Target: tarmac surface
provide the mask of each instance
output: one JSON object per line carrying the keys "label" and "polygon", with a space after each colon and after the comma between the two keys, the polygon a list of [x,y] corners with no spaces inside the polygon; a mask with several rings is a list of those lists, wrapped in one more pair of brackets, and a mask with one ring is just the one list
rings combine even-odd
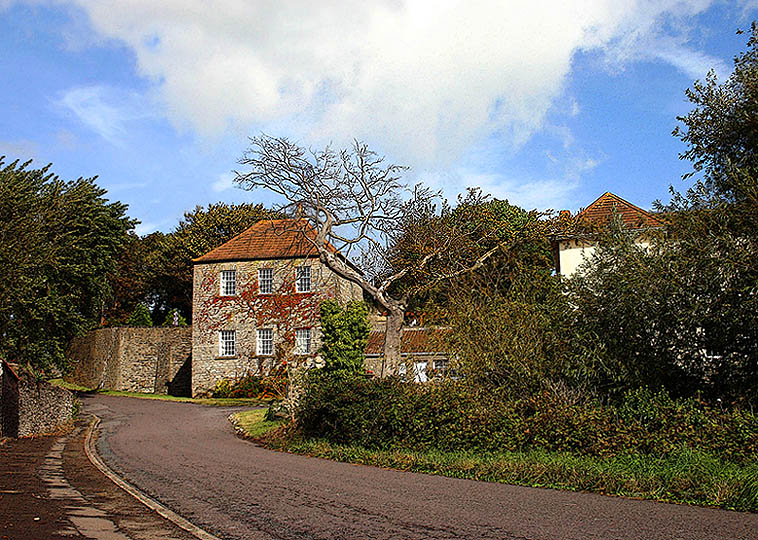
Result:
{"label": "tarmac surface", "polygon": [[104,461],[127,480],[188,520],[223,539],[454,539],[587,540],[591,539],[698,540],[758,540],[758,515],[712,509],[472,481],[353,465],[266,450],[235,436],[232,426],[226,419],[232,410],[187,404],[96,395],[82,397],[84,411],[98,415],[102,421],[96,448]]}

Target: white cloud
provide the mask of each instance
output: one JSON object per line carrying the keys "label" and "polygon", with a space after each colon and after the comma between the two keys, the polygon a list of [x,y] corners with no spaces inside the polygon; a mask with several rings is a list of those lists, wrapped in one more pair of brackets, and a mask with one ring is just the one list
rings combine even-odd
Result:
{"label": "white cloud", "polygon": [[483,192],[491,194],[494,198],[504,199],[525,209],[563,209],[567,201],[572,199],[572,193],[579,185],[579,178],[559,178],[540,180],[517,178],[510,178],[505,175],[493,174],[485,174],[464,170],[459,170],[461,185],[468,187],[481,187]]}
{"label": "white cloud", "polygon": [[151,222],[142,222],[137,224],[134,230],[137,235],[142,236],[157,231],[161,223]]}
{"label": "white cloud", "polygon": [[0,140],[0,156],[5,156],[5,161],[6,165],[14,160],[18,160],[22,163],[38,157],[39,146],[37,142],[25,139],[11,141],[9,140]]}
{"label": "white cloud", "polygon": [[143,97],[133,92],[124,91],[103,85],[94,85],[71,88],[65,91],[58,101],[58,105],[71,112],[86,126],[114,145],[121,146],[124,137],[128,134],[130,125],[134,121],[152,116]]}
{"label": "white cloud", "polygon": [[222,192],[230,189],[234,187],[233,179],[235,178],[235,175],[231,173],[224,173],[219,175],[216,181],[212,183],[211,187],[214,192]]}
{"label": "white cloud", "polygon": [[[332,140],[340,144],[352,137],[364,139],[401,162],[419,165],[455,160],[469,145],[492,133],[500,133],[516,148],[543,127],[546,114],[563,89],[576,50],[602,50],[615,65],[641,58],[668,61],[689,75],[714,60],[686,46],[686,19],[707,9],[712,0],[586,0],[582,2],[518,0],[467,1],[389,0],[362,3],[336,0],[318,2],[229,0],[213,2],[180,0],[136,0],[126,1],[72,0],[86,10],[96,31],[104,37],[123,41],[135,51],[139,72],[153,80],[174,124],[207,135],[220,134],[230,126],[243,130],[280,128],[311,144]],[[95,119],[93,125],[102,133],[116,138],[117,129]],[[675,35],[668,43],[662,28]]]}

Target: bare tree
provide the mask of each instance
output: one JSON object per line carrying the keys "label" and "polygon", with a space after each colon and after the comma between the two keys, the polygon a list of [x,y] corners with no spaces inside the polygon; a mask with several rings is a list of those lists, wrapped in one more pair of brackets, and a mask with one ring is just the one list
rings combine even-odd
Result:
{"label": "bare tree", "polygon": [[[247,172],[236,172],[235,182],[245,190],[263,188],[281,196],[285,201],[277,210],[306,219],[316,232],[315,239],[308,238],[317,250],[321,261],[339,276],[356,284],[387,312],[382,376],[396,373],[401,361],[401,340],[404,315],[410,294],[481,267],[487,259],[511,240],[507,235],[486,239],[476,226],[459,227],[451,215],[451,207],[439,198],[439,194],[420,185],[410,186],[400,178],[406,167],[387,163],[363,143],[355,141],[352,148],[337,152],[328,147],[322,151],[307,150],[286,139],[262,135],[251,139],[251,145],[239,162],[248,168]],[[487,199],[474,189],[465,200],[472,206]],[[401,252],[407,253],[409,245],[414,257],[404,257]]]}

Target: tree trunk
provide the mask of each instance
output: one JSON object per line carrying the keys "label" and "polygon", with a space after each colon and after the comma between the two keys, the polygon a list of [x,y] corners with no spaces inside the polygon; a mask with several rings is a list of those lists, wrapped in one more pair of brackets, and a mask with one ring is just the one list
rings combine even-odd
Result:
{"label": "tree trunk", "polygon": [[402,327],[404,320],[404,309],[400,308],[389,309],[386,321],[385,334],[385,338],[383,350],[384,359],[382,365],[382,370],[380,376],[384,377],[398,374],[398,370],[401,362],[401,351]]}

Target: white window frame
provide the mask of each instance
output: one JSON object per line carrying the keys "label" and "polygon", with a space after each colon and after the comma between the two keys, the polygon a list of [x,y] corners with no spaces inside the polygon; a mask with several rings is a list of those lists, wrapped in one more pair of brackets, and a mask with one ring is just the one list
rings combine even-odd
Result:
{"label": "white window frame", "polygon": [[236,330],[221,330],[219,333],[219,357],[236,357]]}
{"label": "white window frame", "polygon": [[[274,333],[272,328],[261,328],[256,330],[256,350],[257,356],[274,356]],[[265,342],[269,342],[270,351],[266,352]],[[264,337],[265,334],[269,337]]]}
{"label": "white window frame", "polygon": [[[222,270],[220,274],[220,296],[237,296],[237,284],[236,269],[228,269],[226,270]],[[233,292],[228,292],[230,288],[229,286],[231,283]]]}
{"label": "white window frame", "polygon": [[[296,293],[308,293],[312,292],[312,277],[311,266],[306,265],[296,267],[295,277],[296,285]],[[307,287],[305,286],[307,283]]]}
{"label": "white window frame", "polygon": [[311,353],[312,343],[312,332],[311,328],[299,328],[295,330],[295,345],[294,354],[303,355],[307,355]]}
{"label": "white window frame", "polygon": [[[273,294],[273,268],[268,267],[258,268],[258,276],[259,294]],[[267,290],[264,290],[264,283],[268,284]],[[270,274],[267,277],[263,278],[263,273]]]}

